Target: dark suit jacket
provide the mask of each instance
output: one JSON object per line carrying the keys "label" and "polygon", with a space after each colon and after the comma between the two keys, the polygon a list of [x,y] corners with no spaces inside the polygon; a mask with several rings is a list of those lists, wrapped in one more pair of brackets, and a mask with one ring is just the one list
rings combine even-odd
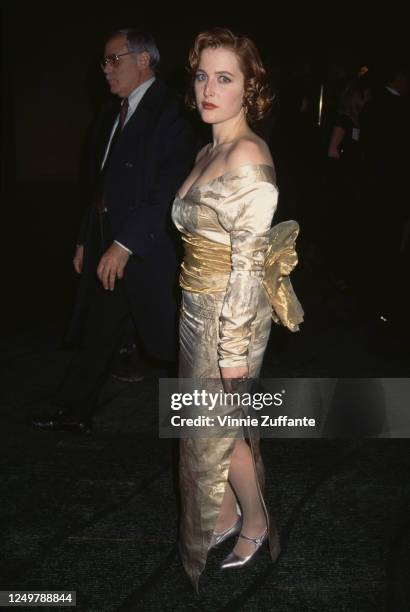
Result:
{"label": "dark suit jacket", "polygon": [[[171,91],[160,79],[156,79],[147,91],[121,133],[111,153],[104,180],[104,200],[108,210],[107,215],[113,238],[134,252],[127,263],[123,282],[127,297],[131,303],[137,329],[149,353],[159,358],[170,359],[175,355],[178,259],[176,249],[176,236],[171,225],[170,212],[172,202],[179,187],[191,169],[197,148],[197,143],[189,124],[181,112],[180,105]],[[90,205],[82,224],[78,242],[85,246],[85,260],[76,319],[84,309],[90,279],[95,277],[96,253],[98,238],[98,215],[94,207]],[[96,131],[94,151],[92,155],[91,174],[97,179],[109,137],[118,109],[117,105],[103,114]],[[75,320],[69,335],[69,341],[75,340],[78,329]]]}

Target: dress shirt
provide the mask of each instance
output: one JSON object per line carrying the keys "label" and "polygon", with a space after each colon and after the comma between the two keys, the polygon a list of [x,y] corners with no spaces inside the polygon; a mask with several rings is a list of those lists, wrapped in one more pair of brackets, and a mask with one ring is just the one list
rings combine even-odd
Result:
{"label": "dress shirt", "polygon": [[[155,80],[155,77],[152,77],[140,85],[135,89],[131,93],[128,97],[128,102],[129,106],[128,110],[127,115],[124,122],[124,128],[127,123],[138,106],[138,105],[146,92]],[[119,119],[119,114],[116,119],[112,128],[109,140],[104,157],[101,167],[102,170],[106,161],[113,136],[118,125]],[[125,250],[131,255],[132,251],[116,240],[113,241],[120,246]]]}
{"label": "dress shirt", "polygon": [[[155,77],[153,77],[146,81],[133,90],[128,97],[128,102],[129,106],[128,110],[127,115],[124,122],[124,128],[127,123],[138,106],[142,98],[148,89],[155,80]],[[101,165],[101,169],[103,168],[108,155],[108,153],[114,133],[118,125],[119,119],[119,115],[118,115],[113,125],[108,143],[106,149],[102,164]]]}

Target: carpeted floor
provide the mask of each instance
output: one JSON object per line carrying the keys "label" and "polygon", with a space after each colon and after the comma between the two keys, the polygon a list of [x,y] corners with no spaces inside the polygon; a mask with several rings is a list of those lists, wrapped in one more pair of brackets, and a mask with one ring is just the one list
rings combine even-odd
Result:
{"label": "carpeted floor", "polygon": [[[1,590],[77,590],[77,611],[96,612],[134,610],[155,611],[203,611],[230,610],[290,612],[404,612],[410,610],[409,572],[410,568],[410,441],[405,439],[359,440],[263,440],[262,449],[267,471],[267,501],[276,514],[283,541],[283,554],[275,565],[270,564],[266,554],[252,569],[223,574],[217,566],[232,544],[210,555],[197,596],[184,573],[176,549],[177,519],[176,442],[157,438],[157,384],[155,376],[135,385],[109,381],[103,391],[102,404],[91,436],[33,431],[28,424],[31,403],[49,397],[71,355],[58,349],[62,325],[44,325],[6,339],[2,352],[1,452],[0,567]],[[382,344],[384,331],[351,315],[348,303],[342,311],[336,309],[328,296],[325,306],[311,298],[303,302],[310,315],[302,333],[291,337],[275,329],[265,361],[264,376],[406,376],[408,365],[396,357],[394,336]]]}

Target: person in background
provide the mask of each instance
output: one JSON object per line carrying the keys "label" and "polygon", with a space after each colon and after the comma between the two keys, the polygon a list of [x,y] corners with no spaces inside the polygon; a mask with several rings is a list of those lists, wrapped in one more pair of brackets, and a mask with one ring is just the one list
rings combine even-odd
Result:
{"label": "person in background", "polygon": [[175,243],[170,230],[170,206],[179,184],[192,166],[196,150],[196,140],[175,96],[157,74],[160,61],[158,48],[152,36],[132,29],[115,31],[106,42],[101,67],[107,84],[116,101],[100,118],[96,127],[90,163],[94,196],[81,225],[73,265],[80,278],[77,305],[68,338],[82,341],[80,347],[75,353],[59,389],[51,401],[46,415],[34,416],[33,425],[41,429],[56,430],[89,431],[102,387],[132,320],[138,340],[145,353],[163,362],[172,363],[176,358],[177,288],[176,284],[177,256]]}
{"label": "person in background", "polygon": [[[356,284],[360,279],[361,271],[355,267],[356,252],[360,242],[363,242],[362,229],[365,222],[365,210],[362,202],[363,166],[363,153],[361,145],[361,133],[360,118],[362,110],[371,98],[371,91],[368,76],[358,76],[351,80],[341,94],[338,112],[331,129],[327,155],[329,161],[328,165],[329,193],[327,205],[328,222],[332,223],[338,218],[338,223],[334,227],[331,235],[332,240],[328,247],[333,259],[333,272],[340,288],[346,288]],[[346,235],[348,235],[350,248],[346,250]]]}
{"label": "person in background", "polygon": [[369,310],[375,314],[378,320],[386,321],[388,328],[396,328],[398,335],[402,335],[403,327],[408,325],[408,304],[407,292],[402,284],[403,280],[408,277],[408,267],[409,261],[405,251],[406,242],[405,237],[410,217],[408,191],[408,152],[410,137],[409,76],[409,64],[406,58],[394,56],[386,58],[379,70],[380,84],[375,88],[373,97],[365,107],[361,115],[361,140],[364,158],[365,195],[364,202],[368,222],[366,229],[370,242],[365,261],[366,271],[365,278],[366,292],[369,302]]}
{"label": "person in background", "polygon": [[342,161],[344,165],[353,171],[359,166],[361,160],[360,143],[360,114],[364,107],[370,99],[371,96],[369,84],[366,77],[356,77],[345,88],[341,96],[338,114],[334,122],[331,132],[328,150],[328,157],[335,160]]}

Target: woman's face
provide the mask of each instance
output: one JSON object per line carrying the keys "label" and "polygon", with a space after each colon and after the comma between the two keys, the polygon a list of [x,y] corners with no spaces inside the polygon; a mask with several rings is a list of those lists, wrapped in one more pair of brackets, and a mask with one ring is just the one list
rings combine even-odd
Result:
{"label": "woman's face", "polygon": [[237,116],[243,111],[244,79],[237,56],[232,50],[222,48],[207,48],[202,51],[198,68],[195,77],[194,85],[197,107],[204,122],[212,124],[221,123]]}

